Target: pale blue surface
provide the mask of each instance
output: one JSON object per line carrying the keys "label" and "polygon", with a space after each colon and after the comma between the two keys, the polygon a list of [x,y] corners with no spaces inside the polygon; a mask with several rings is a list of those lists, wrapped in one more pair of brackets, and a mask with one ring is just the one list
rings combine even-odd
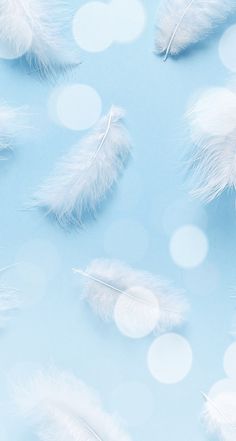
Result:
{"label": "pale blue surface", "polygon": [[[182,168],[183,152],[186,146],[182,117],[192,94],[202,88],[214,85],[224,85],[230,75],[218,58],[218,41],[224,27],[205,43],[196,47],[177,60],[164,62],[153,54],[154,18],[157,0],[150,0],[144,3],[148,18],[145,32],[134,43],[112,46],[104,52],[94,54],[81,51],[82,64],[60,83],[77,81],[94,87],[102,98],[104,113],[114,103],[127,109],[127,124],[134,141],[134,155],[114,195],[96,221],[84,231],[68,234],[37,212],[22,210],[36,188],[48,174],[54,163],[83,133],[76,133],[55,124],[47,115],[47,104],[52,85],[28,75],[14,63],[0,61],[0,97],[15,106],[28,105],[32,114],[35,127],[20,144],[7,162],[1,163],[1,178],[0,195],[1,204],[0,225],[1,243],[0,258],[2,267],[26,258],[42,269],[45,280],[39,286],[29,268],[29,278],[33,279],[32,283],[23,282],[19,283],[29,299],[27,308],[14,318],[0,339],[0,394],[1,410],[0,425],[6,433],[3,441],[30,441],[37,440],[32,430],[12,412],[6,378],[9,373],[23,372],[26,376],[34,371],[35,367],[47,367],[51,364],[70,370],[99,391],[107,409],[120,412],[126,421],[127,429],[135,441],[205,441],[209,439],[200,421],[202,403],[201,390],[207,391],[214,382],[223,377],[223,354],[232,339],[229,333],[235,304],[230,297],[230,289],[235,283],[236,222],[234,197],[225,195],[202,211],[200,205],[187,198],[187,186]],[[151,377],[146,364],[146,354],[153,337],[136,341],[124,337],[113,327],[102,323],[79,298],[81,285],[70,269],[76,266],[84,267],[95,257],[121,258],[128,263],[160,274],[186,290],[191,306],[188,323],[182,330],[193,348],[194,359],[192,371],[182,383],[170,386],[160,384]],[[162,219],[172,215],[182,219],[175,224],[195,223],[205,230],[210,244],[209,256],[202,266],[194,270],[181,270],[172,261],[168,250],[170,236],[165,230]],[[136,221],[145,228],[149,237],[148,250],[136,261],[136,241],[128,229],[123,232],[123,237],[113,237],[113,252],[108,254],[104,247],[106,232],[113,223],[123,219]],[[146,407],[145,396],[135,396],[119,399],[114,391],[122,382],[142,382],[151,390],[155,404],[153,413],[145,423],[132,425],[131,406],[136,413]],[[55,247],[57,256],[45,263],[45,256],[21,251],[31,240],[48,241]],[[173,214],[168,208],[178,198],[184,199],[184,213]],[[14,286],[18,286],[17,270],[8,273],[8,281]],[[209,266],[214,268],[215,276],[209,272]],[[212,285],[211,277],[218,277]],[[196,210],[192,217],[194,205]]]}

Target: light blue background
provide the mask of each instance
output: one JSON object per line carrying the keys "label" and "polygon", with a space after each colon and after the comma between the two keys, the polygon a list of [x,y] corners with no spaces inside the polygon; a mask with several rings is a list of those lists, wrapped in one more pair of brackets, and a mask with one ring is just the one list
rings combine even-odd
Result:
{"label": "light blue background", "polygon": [[[21,275],[21,269],[12,269],[6,276],[9,284],[20,288],[27,298],[26,307],[14,317],[7,329],[0,335],[0,426],[3,431],[1,441],[32,441],[36,439],[32,429],[16,415],[9,398],[8,376],[20,374],[27,377],[38,367],[47,367],[54,363],[58,368],[69,369],[99,392],[107,410],[118,411],[126,421],[127,430],[135,441],[204,441],[209,439],[200,420],[202,405],[201,391],[207,391],[213,383],[224,376],[223,365],[224,351],[232,340],[230,329],[235,307],[230,290],[235,284],[235,267],[236,221],[234,195],[225,195],[205,208],[188,198],[188,189],[183,170],[183,155],[187,147],[183,117],[191,96],[201,89],[210,86],[225,85],[230,75],[218,57],[218,42],[225,25],[208,40],[175,60],[170,59],[165,63],[153,54],[156,0],[143,1],[147,16],[147,25],[141,37],[131,44],[115,44],[105,51],[96,54],[80,51],[82,64],[65,78],[58,79],[59,84],[78,82],[93,86],[102,98],[104,114],[113,103],[127,109],[126,121],[134,142],[133,160],[129,165],[115,193],[97,220],[83,231],[67,233],[36,211],[24,210],[34,191],[50,171],[55,162],[83,133],[76,133],[55,124],[48,116],[47,105],[50,93],[54,85],[31,76],[15,62],[0,61],[0,97],[13,106],[27,105],[32,115],[32,130],[15,147],[7,162],[1,162],[0,185],[1,212],[0,217],[0,258],[2,266],[25,260],[26,275]],[[124,337],[116,329],[101,322],[80,299],[81,285],[70,269],[76,266],[84,267],[95,257],[121,258],[128,263],[164,276],[177,286],[185,288],[191,307],[187,324],[181,331],[191,343],[194,357],[192,370],[183,382],[169,386],[160,384],[152,378],[147,368],[146,355],[153,337],[135,341]],[[210,247],[208,259],[196,270],[182,270],[175,265],[169,254],[169,241],[172,229],[189,222],[200,226],[206,232]],[[147,251],[137,261],[136,256],[139,237],[134,237],[129,229],[124,230],[122,237],[113,237],[109,252],[104,244],[109,229],[115,221],[135,221],[145,229],[149,239]],[[150,390],[154,407],[149,419],[141,424],[132,424],[133,416],[149,406],[150,397],[127,393],[122,395],[115,391],[125,382],[143,383]],[[183,212],[170,208],[178,199],[182,200]],[[75,10],[84,2],[74,1]]]}

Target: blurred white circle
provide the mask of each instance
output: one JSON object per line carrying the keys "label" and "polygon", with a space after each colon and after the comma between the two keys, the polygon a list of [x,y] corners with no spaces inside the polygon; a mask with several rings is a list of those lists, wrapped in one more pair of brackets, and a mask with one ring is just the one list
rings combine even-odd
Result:
{"label": "blurred white circle", "polygon": [[204,93],[196,103],[194,106],[194,113],[192,127],[193,141],[195,137],[194,133],[198,134],[199,129],[211,135],[222,136],[229,134],[235,129],[235,122],[234,115],[236,111],[236,94],[229,89],[221,87],[211,88]]}
{"label": "blurred white circle", "polygon": [[114,309],[114,320],[119,330],[125,335],[132,338],[143,338],[152,332],[155,328],[160,315],[160,310],[159,303],[155,295],[149,290],[140,286],[135,286],[126,291],[126,293],[119,296]]}
{"label": "blurred white circle", "polygon": [[87,3],[80,8],[75,15],[73,22],[73,33],[75,40],[79,46],[83,49],[87,51],[93,52],[97,52],[102,51],[106,49],[112,44],[113,38],[113,34],[112,29],[110,25],[110,12],[107,4],[100,2],[96,1],[92,1]]}
{"label": "blurred white circle", "polygon": [[110,4],[111,25],[113,34],[113,38],[115,41],[123,43],[133,41],[141,34],[144,29],[146,22],[146,16],[144,8],[142,3],[138,0],[112,0]]}
{"label": "blurred white circle", "polygon": [[0,58],[7,59],[16,59],[21,57],[30,49],[32,42],[33,34],[32,36],[32,31],[30,27],[27,22],[22,21],[18,25],[18,31],[19,39],[15,40],[14,45],[9,37],[5,39],[1,37],[0,46]]}
{"label": "blurred white circle", "polygon": [[174,333],[168,333],[157,338],[151,345],[148,352],[148,360],[147,360],[149,369],[153,377],[161,383],[170,384],[178,383],[184,379],[190,371],[192,364],[192,350],[188,341],[183,337]]}
{"label": "blurred white circle", "polygon": [[235,380],[236,380],[236,342],[235,342],[231,344],[226,351],[224,357],[224,368],[226,375]]}
{"label": "blurred white circle", "polygon": [[74,84],[63,87],[57,97],[56,106],[56,110],[59,121],[66,127],[72,130],[84,130],[89,128],[94,125],[100,116],[102,106],[101,99],[96,90],[89,86],[82,84]]}
{"label": "blurred white circle", "polygon": [[143,227],[141,223],[131,219],[120,219],[111,224],[106,231],[104,238],[104,249],[108,255],[112,257],[115,255],[117,259],[125,259],[131,262],[136,262],[143,258],[147,251],[149,244],[149,236],[147,230]]}
{"label": "blurred white circle", "polygon": [[231,71],[236,72],[236,53],[235,49],[236,45],[236,25],[232,25],[226,30],[221,38],[219,45],[219,55],[222,62],[225,66],[225,67]]}
{"label": "blurred white circle", "polygon": [[116,387],[112,393],[112,400],[114,411],[119,414],[121,418],[125,420],[129,426],[133,427],[142,425],[146,423],[152,416],[154,412],[155,408],[155,402],[154,397],[151,390],[147,386],[146,384],[134,381],[130,382],[126,381],[126,382],[120,384]]}
{"label": "blurred white circle", "polygon": [[200,228],[193,225],[186,225],[176,230],[172,236],[170,242],[170,253],[173,260],[178,266],[185,268],[191,268],[196,267],[202,263],[205,259],[207,255],[208,251],[208,241],[206,236]]}

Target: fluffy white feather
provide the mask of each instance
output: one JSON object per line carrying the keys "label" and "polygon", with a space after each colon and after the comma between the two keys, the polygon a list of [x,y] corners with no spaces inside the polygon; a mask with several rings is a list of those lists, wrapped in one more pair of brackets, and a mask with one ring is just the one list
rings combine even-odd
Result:
{"label": "fluffy white feather", "polygon": [[71,374],[51,370],[49,373],[37,372],[33,378],[24,386],[16,386],[14,392],[15,400],[22,416],[28,418],[31,423],[36,426],[37,434],[41,441],[131,441],[130,437],[123,431],[117,418],[107,413],[103,410],[99,399],[93,391]]}
{"label": "fluffy white feather", "polygon": [[207,427],[208,431],[214,433],[218,434],[223,441],[233,441],[236,436],[236,394],[230,391],[220,393],[213,398],[203,394],[205,399],[205,403],[203,413],[203,418]]}
{"label": "fluffy white feather", "polygon": [[19,133],[25,126],[25,120],[24,122],[25,116],[23,108],[13,108],[9,106],[5,105],[0,105],[0,151],[5,149],[11,147],[14,140]]}
{"label": "fluffy white feather", "polygon": [[192,193],[194,196],[199,197],[208,202],[212,200],[223,192],[225,189],[236,188],[236,115],[236,94],[231,90],[224,88],[212,88],[203,93],[197,101],[191,105],[186,115],[188,122],[190,131],[191,139],[194,145],[194,149],[189,161],[189,167],[194,189]]}
{"label": "fluffy white feather", "polygon": [[25,55],[29,63],[34,65],[45,73],[51,70],[58,65],[72,64],[76,61],[66,46],[63,36],[65,32],[65,23],[69,22],[68,15],[68,5],[62,0],[1,0],[0,7],[0,41],[3,47],[6,47],[6,52],[15,58]]}
{"label": "fluffy white feather", "polygon": [[91,262],[85,271],[78,270],[74,270],[83,276],[85,282],[83,296],[88,302],[97,315],[106,320],[114,320],[120,329],[127,335],[134,337],[138,337],[145,336],[153,330],[158,330],[163,331],[174,326],[180,325],[184,320],[187,307],[187,303],[180,292],[174,289],[167,283],[158,277],[146,272],[134,269],[119,261],[98,259]]}
{"label": "fluffy white feather", "polygon": [[156,39],[155,46],[158,53],[165,53],[165,60],[169,55],[177,55],[194,43],[196,43],[205,38],[218,24],[226,19],[228,15],[236,10],[236,4],[235,0],[209,0],[205,1],[201,0],[160,0],[160,4],[157,12]]}
{"label": "fluffy white feather", "polygon": [[22,302],[16,289],[10,288],[3,279],[3,276],[4,272],[13,266],[9,266],[4,268],[0,268],[0,279],[1,277],[0,284],[0,328],[2,329],[4,328],[11,317],[12,313],[20,308]]}
{"label": "fluffy white feather", "polygon": [[123,170],[130,153],[131,145],[127,131],[123,123],[123,119],[124,111],[118,108],[112,107],[108,115],[101,119],[95,129],[77,145],[60,161],[51,177],[46,182],[35,195],[35,206],[41,207],[49,214],[53,214],[61,224],[74,224],[80,225],[85,221],[87,216],[94,215],[107,195],[113,188]]}

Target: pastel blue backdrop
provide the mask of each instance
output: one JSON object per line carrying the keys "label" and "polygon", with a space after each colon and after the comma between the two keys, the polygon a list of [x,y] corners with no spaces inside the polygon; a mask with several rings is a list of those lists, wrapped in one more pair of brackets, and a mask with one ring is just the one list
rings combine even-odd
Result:
{"label": "pastel blue backdrop", "polygon": [[[48,101],[55,84],[38,78],[16,62],[0,60],[0,99],[16,106],[26,106],[31,114],[31,128],[17,144],[7,160],[0,163],[1,171],[0,255],[1,267],[18,261],[19,265],[5,274],[8,284],[17,287],[25,298],[25,307],[13,319],[0,336],[0,425],[1,441],[35,441],[36,437],[25,421],[20,419],[12,405],[9,393],[9,378],[21,376],[26,378],[38,368],[53,366],[71,371],[98,391],[107,410],[119,413],[124,420],[127,430],[135,441],[205,441],[211,438],[206,433],[200,419],[203,402],[200,391],[208,391],[212,384],[225,376],[223,369],[223,354],[233,338],[230,332],[236,302],[231,297],[231,289],[235,284],[236,218],[234,194],[225,194],[206,208],[190,198],[183,165],[185,151],[192,148],[186,136],[183,115],[192,96],[204,88],[212,86],[224,86],[231,75],[220,61],[218,53],[219,39],[225,28],[235,21],[233,17],[206,41],[196,46],[177,59],[170,59],[165,63],[153,53],[155,16],[158,0],[142,1],[148,18],[143,34],[136,40],[128,44],[114,44],[103,52],[91,53],[80,50],[81,64],[71,72],[57,79],[57,84],[83,83],[94,87],[102,98],[103,113],[107,112],[112,104],[120,105],[127,110],[126,122],[134,143],[133,159],[128,166],[116,190],[96,220],[81,231],[66,232],[37,211],[26,210],[35,189],[49,173],[55,162],[84,132],[76,132],[54,123],[48,112]],[[81,282],[72,272],[73,267],[84,267],[95,257],[119,258],[132,265],[161,275],[185,290],[191,307],[186,325],[179,330],[190,342],[193,352],[193,365],[190,373],[183,381],[174,385],[161,384],[152,377],[147,366],[147,352],[154,336],[139,340],[133,340],[121,335],[114,326],[102,323],[80,298]],[[185,270],[178,267],[171,258],[169,250],[170,236],[177,227],[189,223],[197,225],[203,229],[209,239],[209,254],[203,264],[194,269]],[[86,2],[73,0],[74,10]]]}

